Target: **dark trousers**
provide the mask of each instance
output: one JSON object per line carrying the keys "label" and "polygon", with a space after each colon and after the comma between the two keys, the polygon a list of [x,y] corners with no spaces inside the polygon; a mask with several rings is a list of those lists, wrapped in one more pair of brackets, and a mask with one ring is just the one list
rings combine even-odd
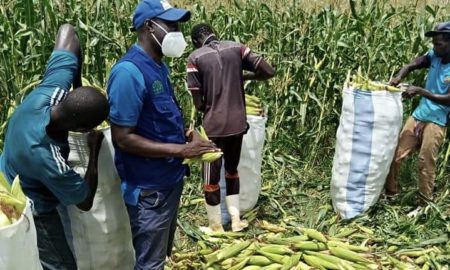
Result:
{"label": "dark trousers", "polygon": [[[240,187],[238,170],[237,169],[239,164],[242,144],[243,140],[243,134],[220,138],[210,138],[215,143],[217,147],[221,149],[223,153],[223,159],[225,171],[226,189],[226,195],[232,195],[239,194],[239,187]],[[222,158],[210,163],[203,162],[203,174],[204,182],[205,200],[208,205],[218,205],[220,202],[220,192],[218,184],[220,180],[220,173],[222,166]]]}
{"label": "dark trousers", "polygon": [[[211,140],[215,143],[217,147],[221,149],[223,153],[223,157],[225,172],[227,174],[236,174],[238,165],[239,164],[242,144],[243,138],[243,134],[233,136],[221,138],[212,138]],[[206,184],[213,185],[217,185],[220,180],[220,173],[222,166],[222,159],[219,159],[211,163],[204,164],[203,175]]]}
{"label": "dark trousers", "polygon": [[58,211],[55,208],[52,212],[37,214],[35,212],[33,216],[37,234],[37,240],[40,260],[44,270],[77,270],[77,266],[73,255],[68,245],[65,235],[64,230]]}
{"label": "dark trousers", "polygon": [[127,210],[129,214],[135,252],[136,260],[135,270],[163,270],[166,256],[170,256],[173,244],[174,234],[176,229],[178,208],[184,182],[180,181],[176,186],[171,189],[165,190],[141,190],[140,198],[136,206],[127,204]]}

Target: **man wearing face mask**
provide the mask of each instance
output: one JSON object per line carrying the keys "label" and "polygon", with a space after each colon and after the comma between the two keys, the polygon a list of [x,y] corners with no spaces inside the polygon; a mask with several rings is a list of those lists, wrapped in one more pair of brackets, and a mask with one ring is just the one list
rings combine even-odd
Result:
{"label": "man wearing face mask", "polygon": [[115,163],[122,182],[122,190],[130,220],[136,257],[135,269],[163,269],[166,256],[170,255],[176,226],[177,212],[183,185],[183,179],[186,173],[186,168],[182,163],[183,159],[197,156],[207,152],[217,151],[213,143],[201,139],[197,132],[191,132],[186,144],[182,114],[177,102],[170,82],[168,69],[162,61],[163,56],[178,57],[182,55],[186,44],[178,25],[179,22],[186,22],[190,17],[190,11],[173,8],[167,1],[153,0],[142,0],[136,8],[133,17],[133,30],[137,32],[138,40],[118,62],[112,69],[107,87],[110,106],[110,117],[112,136],[115,149]]}

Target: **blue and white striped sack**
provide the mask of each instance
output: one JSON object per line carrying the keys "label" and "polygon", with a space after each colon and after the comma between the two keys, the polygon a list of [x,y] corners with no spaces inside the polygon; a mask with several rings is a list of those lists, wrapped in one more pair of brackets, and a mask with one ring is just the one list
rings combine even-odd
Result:
{"label": "blue and white striped sack", "polygon": [[340,122],[336,137],[336,146],[333,164],[331,186],[331,196],[334,209],[345,219],[349,219],[361,214],[376,203],[383,189],[390,166],[394,156],[402,123],[403,110],[400,92],[380,91],[367,91],[356,89],[352,87],[346,87],[343,92],[343,101]]}

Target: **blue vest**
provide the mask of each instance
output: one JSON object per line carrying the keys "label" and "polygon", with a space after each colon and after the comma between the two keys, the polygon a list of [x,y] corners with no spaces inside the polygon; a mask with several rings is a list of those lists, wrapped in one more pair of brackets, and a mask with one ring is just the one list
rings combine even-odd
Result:
{"label": "blue vest", "polygon": [[[133,45],[119,62],[128,61],[134,64],[141,72],[144,78],[146,90],[144,102],[135,131],[139,135],[153,141],[166,143],[185,144],[184,125],[181,110],[175,99],[174,93],[169,80],[169,72],[165,65],[158,66],[145,52]],[[182,180],[185,173],[186,168],[182,163],[183,159],[171,157],[163,158],[146,158],[122,151],[116,146],[116,165],[123,181],[141,188],[154,189],[172,188],[173,184]]]}

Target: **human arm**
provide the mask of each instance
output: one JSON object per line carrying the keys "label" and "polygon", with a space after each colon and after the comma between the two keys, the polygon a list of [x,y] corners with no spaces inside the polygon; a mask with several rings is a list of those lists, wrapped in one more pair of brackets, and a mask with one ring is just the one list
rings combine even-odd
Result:
{"label": "human arm", "polygon": [[424,97],[432,101],[442,105],[450,105],[450,94],[448,90],[446,94],[444,94],[444,95],[432,93],[432,92],[425,89],[421,87],[413,86],[409,86],[403,94],[402,96],[406,98],[410,98],[416,96],[416,95]]}
{"label": "human arm", "polygon": [[201,75],[199,69],[195,63],[195,59],[191,56],[188,58],[187,73],[187,81],[188,89],[190,92],[193,99],[194,107],[195,105],[196,109],[203,112],[205,108],[204,109],[205,104],[204,104],[202,84]]}
{"label": "human arm", "polygon": [[241,45],[240,52],[241,50],[242,66],[246,72],[242,75],[244,80],[267,80],[271,78],[275,75],[275,70],[262,56],[258,55],[251,51],[247,46]]}
{"label": "human arm", "polygon": [[73,82],[73,87],[76,88],[82,86],[81,74],[82,72],[82,61],[83,63],[82,51],[79,39],[73,26],[69,24],[64,24],[59,28],[55,43],[54,50],[63,50],[71,52],[77,57],[78,61],[78,69],[75,75]]}
{"label": "human arm", "polygon": [[198,156],[204,153],[217,151],[217,149],[212,142],[201,139],[199,135],[195,132],[193,132],[192,140],[188,143],[184,144],[164,143],[154,141],[143,137],[135,133],[135,127],[125,127],[111,124],[111,129],[113,142],[122,150],[133,154],[148,158],[178,157],[183,158],[189,158]]}
{"label": "human arm", "polygon": [[256,72],[245,72],[243,75],[243,79],[246,80],[258,80],[262,81],[263,80],[267,80],[271,78],[275,75],[275,71],[273,67],[263,59],[261,57],[261,60],[255,71]]}
{"label": "human arm", "polygon": [[395,77],[390,81],[390,85],[396,86],[411,72],[418,69],[427,68],[429,67],[431,63],[427,53],[426,55],[423,55],[416,58],[410,63],[402,67],[401,69]]}
{"label": "human arm", "polygon": [[88,135],[89,158],[88,165],[84,178],[89,188],[88,194],[84,200],[76,205],[80,209],[84,211],[88,211],[92,208],[93,202],[97,188],[98,182],[98,156],[102,141],[104,137],[103,133],[99,131],[91,131]]}

